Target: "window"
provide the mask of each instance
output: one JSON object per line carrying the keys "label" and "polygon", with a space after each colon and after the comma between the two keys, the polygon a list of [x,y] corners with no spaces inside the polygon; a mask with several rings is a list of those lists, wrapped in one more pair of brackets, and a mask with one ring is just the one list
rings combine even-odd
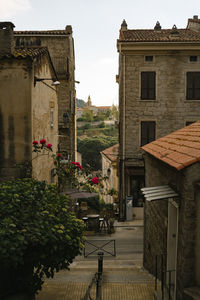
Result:
{"label": "window", "polygon": [[150,100],[155,100],[156,96],[155,93],[155,89],[156,73],[154,72],[141,72],[141,99]]}
{"label": "window", "polygon": [[188,126],[194,123],[196,121],[186,121],[186,126]]}
{"label": "window", "polygon": [[200,100],[200,72],[187,72],[187,84],[186,99],[189,100]]}
{"label": "window", "polygon": [[145,61],[148,62],[152,62],[153,60],[153,56],[145,56]]}
{"label": "window", "polygon": [[141,146],[142,146],[155,140],[155,129],[156,125],[154,121],[143,121],[145,122],[141,122]]}
{"label": "window", "polygon": [[197,60],[197,56],[190,56],[190,62],[196,62]]}

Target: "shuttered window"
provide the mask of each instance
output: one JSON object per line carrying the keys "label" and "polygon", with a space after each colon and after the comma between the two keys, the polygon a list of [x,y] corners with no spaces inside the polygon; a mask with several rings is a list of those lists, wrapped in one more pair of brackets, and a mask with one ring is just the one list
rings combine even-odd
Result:
{"label": "shuttered window", "polygon": [[154,72],[141,72],[141,99],[150,100],[155,100],[156,98],[155,88],[156,78],[156,73]]}
{"label": "shuttered window", "polygon": [[155,140],[155,133],[156,123],[153,121],[145,121],[141,122],[141,146],[142,146]]}
{"label": "shuttered window", "polygon": [[187,86],[186,99],[189,100],[200,100],[200,72],[187,72]]}

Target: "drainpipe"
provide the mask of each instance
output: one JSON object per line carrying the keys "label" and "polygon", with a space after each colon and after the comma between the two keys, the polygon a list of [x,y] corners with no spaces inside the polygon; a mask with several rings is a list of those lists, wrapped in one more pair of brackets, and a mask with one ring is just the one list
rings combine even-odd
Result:
{"label": "drainpipe", "polygon": [[124,220],[126,216],[125,215],[125,103],[126,105],[125,100],[126,100],[125,95],[125,55],[121,53],[121,46],[120,48],[120,53],[122,56],[122,61],[123,87],[122,106],[123,110],[122,119],[122,130],[121,134],[122,146],[122,155],[120,164],[121,174],[120,178],[121,190],[120,197],[121,195],[120,202],[120,219],[123,220]]}

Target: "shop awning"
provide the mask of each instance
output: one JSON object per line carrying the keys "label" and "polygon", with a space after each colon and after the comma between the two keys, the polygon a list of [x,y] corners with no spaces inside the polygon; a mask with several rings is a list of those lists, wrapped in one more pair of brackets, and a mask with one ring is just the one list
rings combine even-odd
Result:
{"label": "shop awning", "polygon": [[165,199],[177,197],[179,196],[170,186],[166,185],[165,186],[161,186],[151,187],[143,188],[141,189],[142,193],[147,201],[163,200]]}

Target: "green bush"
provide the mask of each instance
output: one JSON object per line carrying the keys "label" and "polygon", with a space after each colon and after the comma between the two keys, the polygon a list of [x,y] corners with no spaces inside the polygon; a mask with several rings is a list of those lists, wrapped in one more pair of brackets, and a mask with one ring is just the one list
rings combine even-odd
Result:
{"label": "green bush", "polygon": [[0,281],[0,299],[8,293],[26,292],[30,294],[35,294],[42,286],[44,275],[48,277],[53,277],[54,273],[62,269],[67,269],[74,259],[80,252],[82,246],[84,226],[82,221],[78,220],[69,210],[68,205],[68,200],[65,195],[59,194],[56,187],[45,183],[30,179],[17,180],[6,182],[0,184],[0,261],[1,270]]}
{"label": "green bush", "polygon": [[84,139],[82,139],[78,138],[78,144],[77,142],[78,148],[78,150],[82,155],[83,164],[84,168],[88,163],[93,170],[97,170],[101,169],[101,155],[100,153],[101,151],[118,143],[118,138],[116,137],[101,136],[97,136],[95,137],[88,137]]}

